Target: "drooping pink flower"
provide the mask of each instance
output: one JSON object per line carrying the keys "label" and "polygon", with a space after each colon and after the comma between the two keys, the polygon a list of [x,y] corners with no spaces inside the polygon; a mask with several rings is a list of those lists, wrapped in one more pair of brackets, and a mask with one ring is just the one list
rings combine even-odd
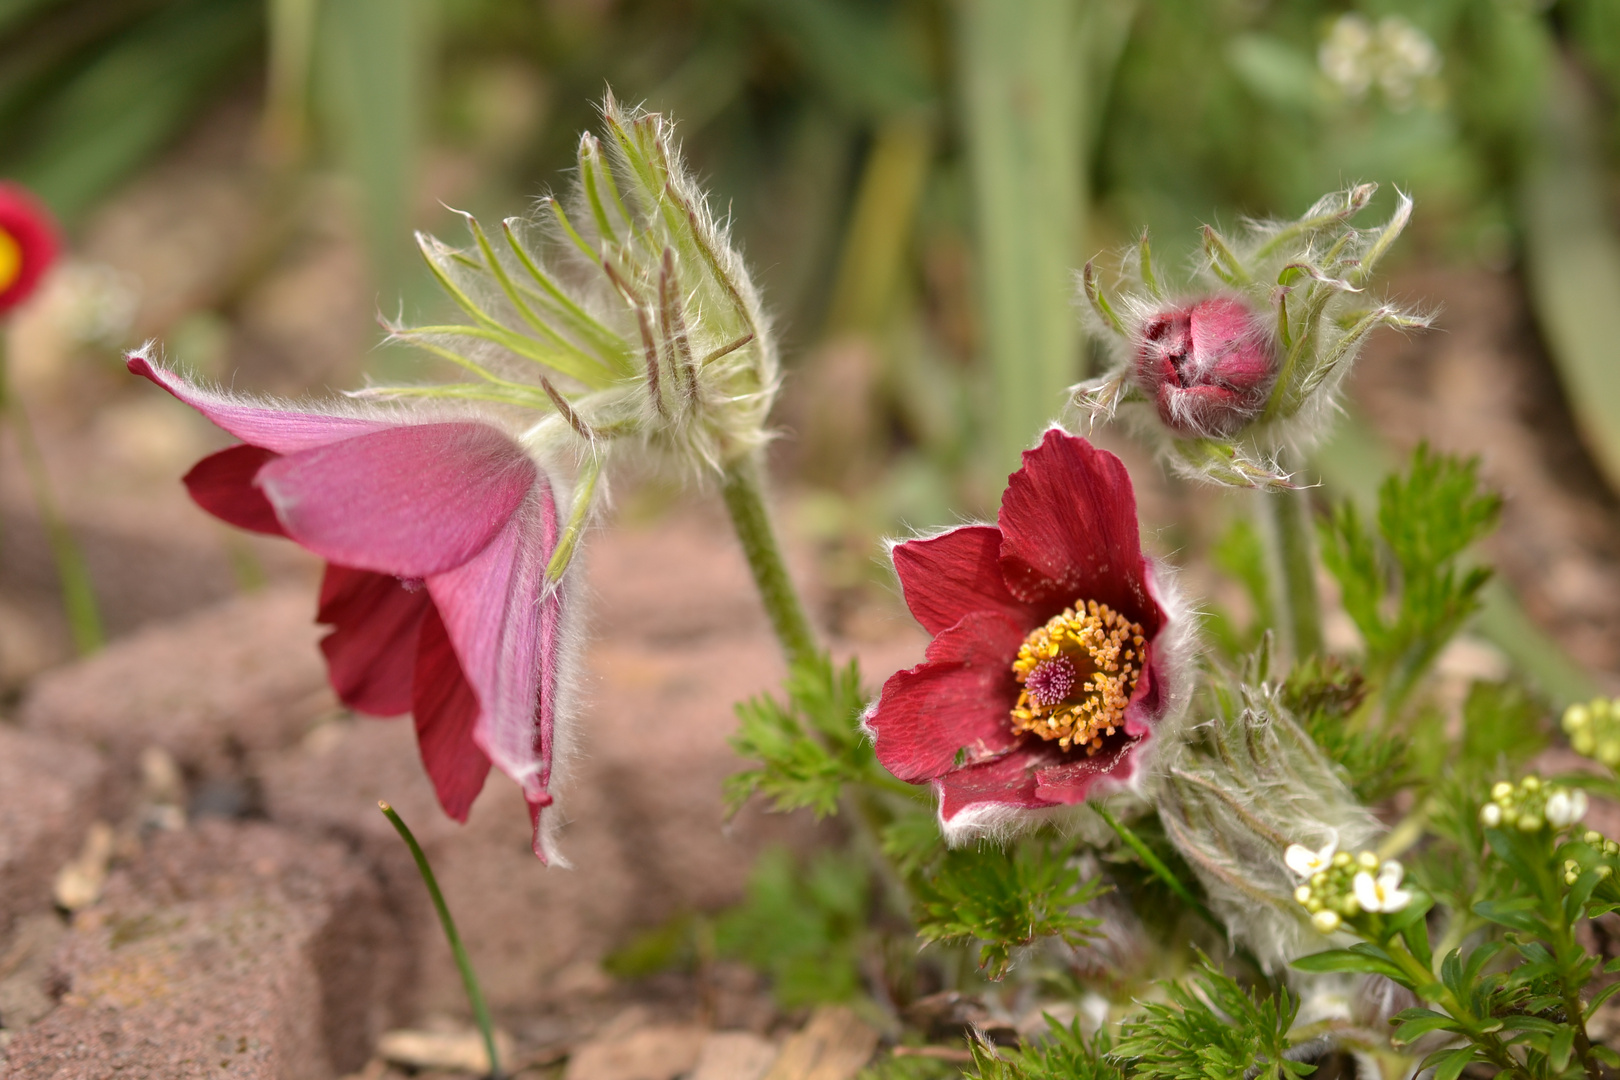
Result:
{"label": "drooping pink flower", "polygon": [[1141,779],[1146,752],[1184,702],[1187,616],[1141,549],[1133,490],[1122,462],[1084,440],[1053,428],[1010,477],[996,525],[969,525],[893,546],[892,556],[909,609],[933,638],[922,665],[891,675],[865,720],[880,762],[902,781],[935,786],[943,828],[953,838],[997,827],[1033,810],[1075,803]]}
{"label": "drooping pink flower", "polygon": [[1152,398],[1164,425],[1186,436],[1230,438],[1257,417],[1265,405],[1277,373],[1276,351],[1261,318],[1239,299],[1217,296],[1166,309],[1143,320],[1135,346],[1135,380]]}
{"label": "drooping pink flower", "polygon": [[28,190],[14,183],[0,181],[0,314],[19,305],[33,293],[44,274],[55,261],[59,246],[54,220],[42,203]]}
{"label": "drooping pink flower", "polygon": [[557,505],[547,476],[510,434],[486,420],[388,412],[348,415],[251,402],[197,387],[137,352],[127,359],[130,372],[146,377],[243,442],[201,460],[183,480],[200,507],[234,526],[288,538],[327,560],[316,620],[334,627],[321,643],[335,692],[352,709],[379,717],[413,713],[422,759],[445,813],[463,823],[492,763],[521,786],[534,824],[534,851],[543,861],[556,857],[541,812],[554,801],[549,787],[560,722],[567,709],[568,628],[565,624],[567,579],[546,588],[546,568],[560,535]]}

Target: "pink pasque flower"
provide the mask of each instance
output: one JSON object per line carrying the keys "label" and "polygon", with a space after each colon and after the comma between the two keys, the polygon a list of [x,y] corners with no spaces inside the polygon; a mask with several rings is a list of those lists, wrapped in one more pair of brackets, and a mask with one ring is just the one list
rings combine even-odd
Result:
{"label": "pink pasque flower", "polygon": [[21,304],[33,293],[45,273],[55,261],[59,246],[56,227],[50,213],[32,193],[15,183],[0,182],[0,314]]}
{"label": "pink pasque flower", "polygon": [[1134,344],[1136,381],[1153,400],[1163,424],[1183,435],[1224,439],[1235,435],[1259,415],[1266,403],[1278,370],[1276,352],[1263,320],[1239,299],[1217,296],[1163,310],[1143,320]]}
{"label": "pink pasque flower", "polygon": [[1009,478],[996,525],[965,525],[931,537],[895,544],[891,552],[909,610],[933,637],[922,665],[891,675],[865,719],[879,761],[901,780],[936,787],[942,827],[951,840],[1006,824],[1032,810],[1076,803],[1141,780],[1145,754],[1184,705],[1188,617],[1140,548],[1133,489],[1120,459],[1054,427]]}
{"label": "pink pasque flower", "polygon": [[316,619],[334,628],[321,642],[332,685],[345,705],[376,717],[413,713],[423,762],[446,814],[463,823],[493,763],[521,786],[531,812],[535,854],[545,862],[557,856],[541,812],[554,801],[549,789],[568,687],[567,579],[546,588],[546,568],[560,535],[557,504],[548,478],[511,434],[482,419],[446,418],[384,410],[346,415],[247,401],[197,387],[136,352],[127,358],[130,371],[149,379],[243,442],[202,459],[183,480],[199,506],[234,526],[288,538],[327,560]]}

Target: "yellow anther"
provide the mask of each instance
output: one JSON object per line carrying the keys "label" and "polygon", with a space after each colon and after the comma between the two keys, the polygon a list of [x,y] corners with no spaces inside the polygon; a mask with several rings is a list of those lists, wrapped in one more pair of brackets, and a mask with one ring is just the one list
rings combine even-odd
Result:
{"label": "yellow anther", "polygon": [[1013,729],[1056,741],[1062,749],[1085,747],[1089,756],[1101,750],[1104,734],[1111,735],[1117,730],[1141,672],[1138,659],[1144,640],[1142,627],[1095,600],[1075,604],[1030,634],[1021,647],[1012,667],[1018,682],[1024,685],[1043,664],[1066,663],[1065,678],[1053,681],[1050,669],[1035,681],[1047,692],[1059,684],[1066,690],[1058,701],[1045,701],[1040,694],[1022,690],[1011,716]]}

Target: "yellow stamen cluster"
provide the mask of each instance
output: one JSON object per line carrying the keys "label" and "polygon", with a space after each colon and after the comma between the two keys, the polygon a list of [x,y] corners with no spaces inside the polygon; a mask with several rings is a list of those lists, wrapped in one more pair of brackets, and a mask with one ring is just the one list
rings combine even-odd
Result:
{"label": "yellow stamen cluster", "polygon": [[1018,682],[1024,685],[1040,665],[1064,659],[1073,665],[1073,687],[1059,702],[1044,701],[1025,687],[1010,715],[1014,731],[1033,733],[1046,740],[1057,740],[1062,749],[1085,746],[1088,756],[1101,750],[1104,737],[1117,731],[1140,674],[1144,638],[1142,627],[1094,600],[1070,607],[1027,636],[1012,667]]}

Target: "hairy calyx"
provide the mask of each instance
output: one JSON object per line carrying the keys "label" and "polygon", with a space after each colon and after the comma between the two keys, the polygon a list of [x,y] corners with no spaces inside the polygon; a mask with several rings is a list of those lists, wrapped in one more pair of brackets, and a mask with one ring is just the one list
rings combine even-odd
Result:
{"label": "hairy calyx", "polygon": [[1082,601],[1058,614],[1027,636],[1012,667],[1022,688],[1010,718],[1014,730],[1057,741],[1063,749],[1085,747],[1088,756],[1100,751],[1105,737],[1117,731],[1140,674],[1144,639],[1142,627],[1097,601]]}

